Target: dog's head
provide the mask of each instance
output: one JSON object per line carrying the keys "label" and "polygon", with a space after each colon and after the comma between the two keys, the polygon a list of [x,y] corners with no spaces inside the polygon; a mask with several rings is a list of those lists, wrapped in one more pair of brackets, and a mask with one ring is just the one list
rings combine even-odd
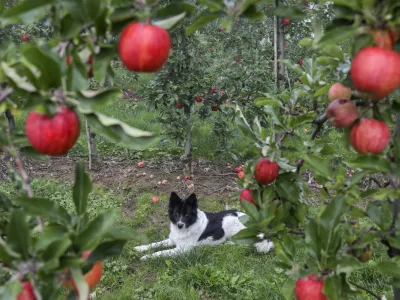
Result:
{"label": "dog's head", "polygon": [[195,194],[191,194],[188,198],[184,200],[179,197],[175,192],[172,192],[170,197],[169,204],[169,216],[170,220],[178,229],[182,229],[187,228],[194,224],[197,219],[197,214],[198,204],[197,199]]}

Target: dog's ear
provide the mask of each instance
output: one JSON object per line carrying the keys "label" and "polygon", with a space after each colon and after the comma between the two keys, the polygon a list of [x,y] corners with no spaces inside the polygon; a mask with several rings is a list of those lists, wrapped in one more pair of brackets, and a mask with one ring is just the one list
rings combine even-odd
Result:
{"label": "dog's ear", "polygon": [[173,207],[180,204],[182,201],[180,197],[174,192],[171,192],[169,203],[169,206],[172,207]]}
{"label": "dog's ear", "polygon": [[193,192],[185,201],[187,205],[191,206],[193,208],[197,209],[198,205],[198,201],[196,196]]}

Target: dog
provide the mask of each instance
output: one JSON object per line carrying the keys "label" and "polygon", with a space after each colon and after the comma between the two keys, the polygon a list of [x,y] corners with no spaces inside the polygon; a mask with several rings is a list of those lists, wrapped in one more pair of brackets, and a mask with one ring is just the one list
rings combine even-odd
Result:
{"label": "dog", "polygon": [[[145,260],[151,257],[168,256],[172,256],[184,253],[196,246],[205,245],[217,245],[226,242],[233,236],[246,227],[242,223],[239,218],[247,215],[237,210],[226,210],[215,213],[209,213],[201,211],[198,207],[198,201],[196,195],[193,193],[183,201],[174,191],[170,196],[168,213],[170,221],[170,233],[168,239],[147,245],[136,246],[134,249],[139,252],[145,252],[151,249],[172,247],[175,246],[175,248],[156,252],[150,255],[143,255],[140,260]],[[265,253],[270,251],[274,245],[272,241],[265,240],[255,244],[256,250]],[[263,238],[262,234],[257,237]]]}

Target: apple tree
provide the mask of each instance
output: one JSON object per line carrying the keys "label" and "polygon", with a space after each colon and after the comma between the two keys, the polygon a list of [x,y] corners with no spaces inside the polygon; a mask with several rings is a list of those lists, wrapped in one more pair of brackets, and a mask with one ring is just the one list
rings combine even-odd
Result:
{"label": "apple tree", "polygon": [[[54,156],[65,155],[74,145],[81,131],[80,117],[84,117],[94,131],[115,144],[134,149],[144,149],[158,141],[158,137],[149,132],[134,128],[112,117],[98,112],[97,108],[121,96],[120,87],[111,86],[90,91],[88,78],[94,78],[101,88],[108,79],[112,84],[114,76],[111,62],[120,58],[127,70],[152,72],[162,67],[169,54],[169,46],[163,49],[163,58],[154,50],[161,34],[167,43],[170,37],[167,31],[184,17],[189,6],[170,8],[156,4],[147,4],[142,1],[103,0],[89,1],[28,0],[24,1],[2,1],[0,5],[0,31],[5,32],[11,28],[44,28],[48,35],[44,36],[23,32],[20,39],[3,37],[0,54],[0,109],[0,149],[9,168],[10,176],[18,195],[12,198],[1,192],[0,258],[3,269],[8,272],[8,279],[0,288],[1,298],[8,299],[86,299],[101,277],[103,260],[120,254],[127,241],[133,240],[145,242],[146,238],[131,228],[122,228],[117,225],[118,211],[113,209],[90,216],[87,211],[93,186],[82,162],[76,164],[72,195],[75,208],[72,212],[54,201],[36,195],[30,184],[30,179],[24,165],[23,157],[46,155]],[[23,130],[17,130],[7,118],[27,115]],[[144,40],[137,37],[144,33],[152,38],[145,40],[151,44],[140,45]],[[158,65],[153,64],[158,58]],[[150,56],[151,61],[144,59]],[[161,14],[167,10],[169,14]]]}
{"label": "apple tree", "polygon": [[[298,92],[288,93],[290,101],[301,95],[303,105],[293,113],[286,108],[281,99],[270,97],[259,102],[265,113],[266,125],[256,120],[247,119],[237,106],[237,123],[244,133],[253,139],[261,155],[247,162],[244,172],[246,176],[238,182],[243,188],[240,196],[242,207],[248,216],[243,220],[247,227],[235,236],[236,242],[252,244],[258,240],[258,233],[264,233],[264,238],[275,241],[279,264],[293,279],[283,288],[286,299],[348,299],[352,296],[367,296],[377,300],[383,297],[351,279],[352,274],[371,258],[373,244],[382,243],[387,249],[387,259],[375,262],[375,269],[392,279],[393,291],[385,295],[387,299],[400,299],[399,272],[400,238],[399,225],[400,198],[399,191],[399,137],[400,119],[398,108],[399,96],[397,90],[400,85],[400,60],[399,47],[400,13],[398,1],[344,1],[334,0],[329,3],[322,1],[300,2],[285,6],[276,6],[271,10],[274,14],[294,20],[309,19],[308,11],[310,7],[321,9],[331,6],[334,14],[323,27],[318,19],[313,19],[313,35],[300,43],[304,46],[308,45],[320,53],[304,60],[302,67],[287,60],[283,62],[301,77],[302,84],[296,84]],[[264,1],[238,2],[226,7],[221,1],[216,3],[202,2],[210,11],[197,18],[187,30],[188,34],[209,20],[225,14],[225,24],[231,24],[241,15],[261,15]],[[337,163],[333,163],[335,151],[325,133],[328,126],[336,127],[343,135],[343,146],[348,154]],[[320,202],[316,210],[309,201],[313,191],[303,182],[301,172],[306,169],[312,171],[321,189],[318,195]],[[367,176],[378,176],[386,180],[374,188],[364,188],[359,182]],[[302,125],[313,125],[314,129],[309,139],[296,143]],[[306,264],[299,265],[295,258],[300,249],[305,249],[307,256]],[[295,160],[288,159],[293,151],[292,145],[305,154]],[[348,176],[345,167],[358,170],[352,177]]]}

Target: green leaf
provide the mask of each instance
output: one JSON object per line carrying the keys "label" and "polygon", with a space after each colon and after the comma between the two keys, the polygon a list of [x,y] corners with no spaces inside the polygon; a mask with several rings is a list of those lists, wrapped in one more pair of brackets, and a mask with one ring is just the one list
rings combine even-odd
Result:
{"label": "green leaf", "polygon": [[117,7],[119,8],[114,8],[114,10],[111,16],[110,17],[110,21],[112,24],[112,31],[113,33],[117,33],[119,34],[123,29],[126,26],[130,23],[136,21],[138,21],[138,17],[136,14],[136,12],[126,8],[127,7]]}
{"label": "green leaf", "polygon": [[61,87],[61,71],[59,63],[51,56],[44,51],[44,49],[32,44],[23,44],[20,48],[23,58],[27,60],[31,64],[35,66],[40,72],[38,79],[38,88],[47,89],[53,88],[57,88]]}
{"label": "green leaf", "polygon": [[320,222],[325,228],[331,232],[333,231],[335,226],[339,223],[340,219],[343,215],[348,209],[348,205],[344,196],[339,194],[334,198],[331,201],[326,207],[320,217]]}
{"label": "green leaf", "polygon": [[89,294],[89,288],[87,283],[83,276],[81,268],[77,267],[70,267],[71,274],[74,282],[77,288],[77,290],[79,294],[79,300],[85,300],[88,298]]}
{"label": "green leaf", "polygon": [[48,246],[44,251],[42,255],[42,260],[46,263],[46,267],[49,271],[49,269],[54,269],[58,267],[59,267],[59,257],[63,255],[68,249],[72,244],[72,241],[67,237],[65,237],[54,241],[50,244]]}
{"label": "green leaf", "polygon": [[357,28],[356,28],[352,26],[340,26],[325,32],[323,36],[319,41],[318,43],[320,48],[327,45],[336,44],[343,41],[347,40],[355,36],[357,32]]}
{"label": "green leaf", "polygon": [[35,92],[36,90],[35,86],[34,86],[29,82],[27,81],[18,74],[15,69],[9,67],[6,63],[7,62],[1,62],[1,66],[3,70],[5,75],[12,80],[17,87],[28,92]]}
{"label": "green leaf", "polygon": [[138,150],[142,150],[147,148],[159,141],[160,138],[153,135],[152,133],[131,127],[125,123],[116,119],[109,117],[97,112],[93,112],[79,107],[79,111],[85,115],[88,121],[91,126],[96,132],[117,145],[122,146],[126,148]]}
{"label": "green leaf", "polygon": [[341,282],[340,277],[336,276],[331,276],[327,278],[326,277],[323,292],[328,298],[326,299],[333,300],[342,300],[343,298],[341,297],[342,291],[342,286]]}
{"label": "green leaf", "polygon": [[329,85],[325,85],[325,86],[319,89],[315,92],[313,96],[316,98],[321,96],[327,93],[328,93],[328,92],[330,88],[330,86]]}
{"label": "green leaf", "polygon": [[360,168],[366,171],[373,171],[385,173],[389,173],[391,170],[389,161],[382,157],[374,155],[359,155],[355,158],[350,160],[347,160],[344,162],[349,168],[354,169]]}
{"label": "green leaf", "polygon": [[73,198],[75,206],[76,211],[79,216],[85,213],[87,208],[88,195],[92,192],[92,184],[88,174],[85,171],[85,166],[83,162],[77,162],[75,170],[75,183],[73,189]]}
{"label": "green leaf", "polygon": [[298,46],[309,47],[311,47],[313,43],[313,40],[309,38],[306,37],[306,38],[301,39],[299,43],[298,42]]}
{"label": "green leaf", "polygon": [[312,154],[311,154],[304,156],[304,160],[307,166],[318,175],[330,180],[332,179],[333,175],[333,173],[331,169],[325,160]]}
{"label": "green leaf", "polygon": [[71,217],[65,208],[50,200],[45,198],[40,198],[36,197],[30,198],[26,196],[22,196],[13,200],[13,202],[17,205],[21,206],[29,215],[34,216],[42,217],[48,219],[50,222],[64,224],[70,224],[71,220]]}
{"label": "green leaf", "polygon": [[303,124],[307,123],[311,123],[314,121],[316,114],[315,112],[309,112],[299,116],[292,119],[291,127],[294,129]]}
{"label": "green leaf", "polygon": [[22,256],[16,252],[7,244],[5,242],[1,237],[0,242],[0,259],[5,263],[10,264],[14,259],[18,259]]}
{"label": "green leaf", "polygon": [[260,217],[260,216],[257,209],[255,205],[250,203],[247,201],[242,201],[241,204],[242,208],[243,208],[245,213],[256,221],[259,221]]}
{"label": "green leaf", "polygon": [[116,227],[112,227],[107,233],[104,237],[109,238],[117,240],[123,240],[136,241],[142,244],[148,244],[148,238],[143,234],[132,228]]}
{"label": "green leaf", "polygon": [[65,14],[67,15],[63,16],[60,22],[60,35],[64,38],[66,39],[71,38],[77,36],[81,32],[82,28],[84,25],[72,16],[72,14]]}
{"label": "green leaf", "polygon": [[13,250],[21,255],[24,260],[28,259],[29,255],[30,240],[28,222],[27,224],[25,213],[21,210],[14,209],[12,213],[10,219],[9,223],[7,227],[7,243]]}
{"label": "green leaf", "polygon": [[184,12],[180,14],[169,18],[167,19],[154,22],[153,21],[153,25],[159,26],[163,28],[168,30],[172,28],[180,21],[185,17],[186,13]]}
{"label": "green leaf", "polygon": [[331,57],[339,59],[340,61],[344,61],[344,56],[342,50],[339,46],[335,45],[326,45],[321,51],[327,55],[331,56]]}
{"label": "green leaf", "polygon": [[361,267],[361,262],[355,257],[351,255],[342,255],[338,261],[338,263],[336,266],[336,273],[339,274],[343,273],[346,274],[346,277],[350,277],[351,273],[355,271]]}
{"label": "green leaf", "polygon": [[44,227],[44,232],[40,237],[40,238],[35,241],[35,248],[38,250],[42,250],[46,248],[53,242],[60,239],[68,236],[68,229],[60,225],[56,224],[49,224]]}
{"label": "green leaf", "polygon": [[294,299],[295,295],[295,288],[296,280],[291,279],[291,280],[285,282],[282,287],[282,294],[286,300],[290,300]]}
{"label": "green leaf", "polygon": [[188,14],[190,14],[196,10],[196,7],[190,4],[182,2],[174,2],[176,3],[171,3],[157,10],[153,15],[155,18],[159,19],[163,19],[178,15],[184,12]]}
{"label": "green leaf", "polygon": [[282,62],[286,65],[286,66],[295,72],[300,76],[304,74],[304,71],[301,66],[297,64],[294,64],[290,61],[292,60],[284,59],[278,60]]}
{"label": "green leaf", "polygon": [[398,262],[392,259],[390,260],[386,260],[379,263],[375,265],[376,270],[382,273],[387,276],[392,276],[398,279],[400,278],[400,266]]}
{"label": "green leaf", "polygon": [[103,2],[102,1],[94,0],[83,0],[85,8],[90,18],[91,18],[94,22],[101,12],[103,4]]}
{"label": "green leaf", "polygon": [[291,180],[290,175],[291,177],[291,173],[286,173],[279,175],[275,183],[276,190],[279,196],[285,198],[291,202],[295,203],[298,202],[299,196],[299,192],[297,188],[297,186],[295,182]]}
{"label": "green leaf", "polygon": [[196,19],[190,26],[186,28],[186,35],[188,36],[194,32],[205,26],[207,24],[217,19],[223,15],[220,13],[213,13],[215,14],[210,14],[202,15],[196,18]]}
{"label": "green leaf", "polygon": [[264,106],[268,105],[277,107],[281,107],[283,106],[281,102],[279,100],[275,99],[273,99],[265,97],[257,97],[254,101],[255,105],[258,106]]}
{"label": "green leaf", "polygon": [[83,231],[77,236],[76,240],[76,244],[79,245],[81,251],[90,250],[93,246],[96,243],[105,236],[105,235],[113,225],[117,218],[117,214],[116,210],[109,210],[109,211],[99,214],[95,219],[91,221]]}
{"label": "green leaf", "polygon": [[7,300],[14,299],[18,299],[18,294],[20,293],[21,289],[21,282],[18,280],[13,280],[5,283],[3,287],[0,290],[0,300]]}
{"label": "green leaf", "polygon": [[208,7],[208,10],[213,13],[214,12],[220,11],[223,10],[224,7],[222,1],[208,0],[199,0],[199,3]]}
{"label": "green leaf", "polygon": [[118,256],[121,254],[126,243],[126,240],[115,240],[111,241],[107,241],[100,244],[92,251],[90,255],[87,259],[86,262],[90,264],[98,261],[102,261],[109,258],[113,257]]}
{"label": "green leaf", "polygon": [[122,94],[120,89],[114,88],[108,89],[91,91],[93,90],[83,90],[78,92],[78,100],[81,107],[85,109],[94,109],[98,107],[102,106],[108,103],[112,100],[114,100],[122,98]]}
{"label": "green leaf", "polygon": [[15,23],[26,23],[26,21],[32,21],[32,17],[30,17],[32,14],[36,16],[39,13],[44,14],[47,6],[54,3],[56,0],[37,0],[33,1],[23,1],[12,7],[7,9],[1,16],[0,21],[3,26]]}

